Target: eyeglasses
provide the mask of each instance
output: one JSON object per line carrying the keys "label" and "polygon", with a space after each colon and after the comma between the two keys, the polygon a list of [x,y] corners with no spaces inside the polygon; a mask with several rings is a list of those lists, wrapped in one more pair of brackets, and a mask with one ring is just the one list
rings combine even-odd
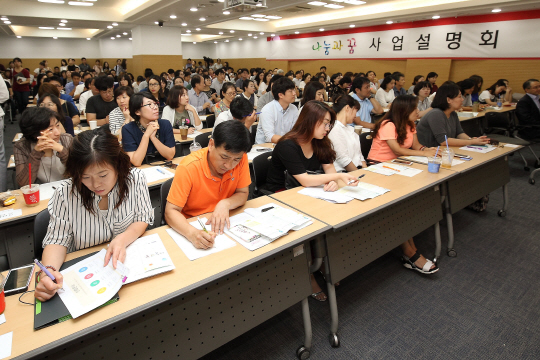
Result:
{"label": "eyeglasses", "polygon": [[40,103],[40,105],[38,106],[42,107],[55,108],[56,110],[57,106],[56,104],[51,102],[52,103]]}
{"label": "eyeglasses", "polygon": [[159,105],[157,103],[153,102],[149,103],[141,106],[143,107],[147,106],[151,108],[151,109],[154,108],[159,108]]}
{"label": "eyeglasses", "polygon": [[226,92],[225,95],[233,96],[236,95],[236,92]]}
{"label": "eyeglasses", "polygon": [[324,122],[323,120],[323,123],[325,127],[325,129],[331,130],[332,128],[332,124],[329,122]]}
{"label": "eyeglasses", "polygon": [[152,83],[148,85],[150,86],[148,87],[158,87],[161,85],[157,83]]}

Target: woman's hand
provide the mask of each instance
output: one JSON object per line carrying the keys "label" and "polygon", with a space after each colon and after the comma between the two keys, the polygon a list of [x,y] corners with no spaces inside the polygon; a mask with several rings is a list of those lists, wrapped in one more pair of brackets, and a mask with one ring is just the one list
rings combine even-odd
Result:
{"label": "woman's hand", "polygon": [[482,136],[480,137],[476,137],[472,138],[471,143],[471,144],[476,145],[485,145],[489,143],[490,139],[486,136]]}
{"label": "woman's hand", "polygon": [[195,132],[195,128],[194,127],[190,127],[189,129],[188,127],[188,134],[193,134]]}
{"label": "woman's hand", "polygon": [[151,121],[148,125],[147,127],[144,135],[149,137],[150,138],[155,138],[155,135],[158,129],[159,129],[159,125],[157,121]]}
{"label": "woman's hand", "polygon": [[337,191],[339,188],[338,184],[334,181],[330,181],[330,182],[324,185],[324,191],[331,192]]}
{"label": "woman's hand", "polygon": [[107,250],[104,261],[104,268],[112,258],[113,266],[116,270],[117,266],[117,261],[124,263],[126,256],[126,245],[123,239],[122,234],[120,234],[112,240]]}
{"label": "woman's hand", "polygon": [[340,173],[340,180],[341,180],[348,186],[357,186],[359,181],[357,177],[349,174],[350,173]]}
{"label": "woman's hand", "polygon": [[[424,156],[429,157],[435,157],[435,155],[437,152],[437,148],[432,147],[430,148],[424,148],[423,153],[424,151]],[[440,153],[437,155],[440,156]]]}
{"label": "woman's hand", "polygon": [[123,114],[125,119],[127,119],[125,120],[131,119],[130,110],[129,112],[129,107],[126,106],[126,107],[121,108]]}
{"label": "woman's hand", "polygon": [[185,109],[194,113],[197,113],[197,111],[191,104],[187,104],[185,107]]}
{"label": "woman's hand", "polygon": [[56,278],[57,283],[55,283],[43,272],[41,273],[39,282],[36,286],[34,295],[36,299],[43,302],[48,300],[56,294],[57,290],[62,288],[63,284],[63,277],[58,271],[54,271],[51,269],[47,270]]}

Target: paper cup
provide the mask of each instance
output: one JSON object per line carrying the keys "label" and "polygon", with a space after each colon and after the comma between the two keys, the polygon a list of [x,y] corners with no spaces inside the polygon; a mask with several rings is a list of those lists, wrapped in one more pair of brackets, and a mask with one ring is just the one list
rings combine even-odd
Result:
{"label": "paper cup", "polygon": [[39,188],[39,184],[32,184],[30,188],[29,185],[27,185],[20,188],[22,192],[27,206],[36,206],[38,205],[40,201]]}
{"label": "paper cup", "polygon": [[93,130],[97,128],[97,120],[93,120],[95,121],[88,121],[89,125],[91,130]]}

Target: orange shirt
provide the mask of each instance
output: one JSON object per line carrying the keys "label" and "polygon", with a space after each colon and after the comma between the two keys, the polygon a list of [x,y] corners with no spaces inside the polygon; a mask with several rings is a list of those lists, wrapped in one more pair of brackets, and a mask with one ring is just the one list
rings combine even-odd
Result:
{"label": "orange shirt", "polygon": [[229,198],[235,193],[236,189],[244,188],[250,185],[251,182],[247,154],[243,155],[242,159],[237,166],[223,175],[221,179],[211,174],[208,162],[208,146],[185,157],[181,162],[176,170],[167,201],[177,206],[182,207],[182,214],[187,218],[214,211],[215,207],[219,201]]}
{"label": "orange shirt", "polygon": [[[381,126],[376,137],[373,141],[368,157],[368,159],[383,162],[394,159],[398,157],[391,149],[386,140],[397,140],[398,135],[394,123],[390,121],[386,120]],[[411,129],[408,125],[407,130],[407,135],[403,145],[399,145],[403,148],[410,148],[413,146],[414,138],[414,134],[416,133],[416,129]]]}

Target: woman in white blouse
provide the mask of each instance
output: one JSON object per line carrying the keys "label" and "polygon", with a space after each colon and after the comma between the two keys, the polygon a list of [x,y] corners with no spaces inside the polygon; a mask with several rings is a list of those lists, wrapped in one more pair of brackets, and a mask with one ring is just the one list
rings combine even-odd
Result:
{"label": "woman in white blouse", "polygon": [[148,226],[153,224],[154,214],[145,177],[141,170],[132,167],[129,156],[122,150],[117,138],[104,129],[82,132],[74,139],[66,165],[66,170],[71,178],[63,182],[56,190],[48,206],[50,220],[46,236],[43,241],[44,248],[42,262],[58,280],[56,284],[43,273],[39,274],[39,282],[36,286],[35,297],[42,302],[50,299],[63,284],[63,277],[58,271],[65,259],[67,252],[71,252],[108,242],[110,242],[106,253],[104,267],[112,260],[115,269],[118,261],[125,262],[126,247],[144,233]]}
{"label": "woman in white blouse", "polygon": [[331,141],[336,154],[336,159],[333,164],[337,172],[344,170],[348,172],[356,170],[361,167],[366,167],[366,163],[361,151],[360,144],[359,135],[354,132],[354,127],[350,126],[353,122],[356,115],[360,108],[360,104],[349,95],[340,95],[333,103],[333,109],[337,114],[335,124],[328,136]]}
{"label": "woman in white blouse", "polygon": [[479,102],[482,104],[486,104],[492,106],[497,106],[497,98],[502,97],[507,88],[507,85],[503,79],[499,79],[495,84],[483,91],[479,96]]}
{"label": "woman in white blouse", "polygon": [[376,93],[375,98],[381,105],[383,108],[387,108],[391,104],[395,97],[393,89],[395,84],[395,80],[389,76],[384,79]]}
{"label": "woman in white blouse", "polygon": [[264,76],[263,80],[258,84],[258,96],[260,97],[266,93],[266,90],[270,81],[272,78],[272,73],[273,72],[269,71],[265,73]]}
{"label": "woman in white blouse", "polygon": [[195,108],[189,104],[188,90],[181,85],[175,85],[170,89],[167,101],[167,105],[163,110],[161,118],[163,120],[169,120],[173,128],[173,133],[180,134],[180,126],[188,126],[188,134],[193,134],[195,130],[199,130],[203,128],[202,123]]}
{"label": "woman in white blouse", "polygon": [[129,107],[129,101],[131,97],[134,93],[130,87],[126,86],[121,86],[114,91],[114,96],[116,103],[119,105],[109,113],[109,128],[111,133],[116,136],[121,140],[121,133],[122,127],[132,121],[134,121],[130,114]]}

